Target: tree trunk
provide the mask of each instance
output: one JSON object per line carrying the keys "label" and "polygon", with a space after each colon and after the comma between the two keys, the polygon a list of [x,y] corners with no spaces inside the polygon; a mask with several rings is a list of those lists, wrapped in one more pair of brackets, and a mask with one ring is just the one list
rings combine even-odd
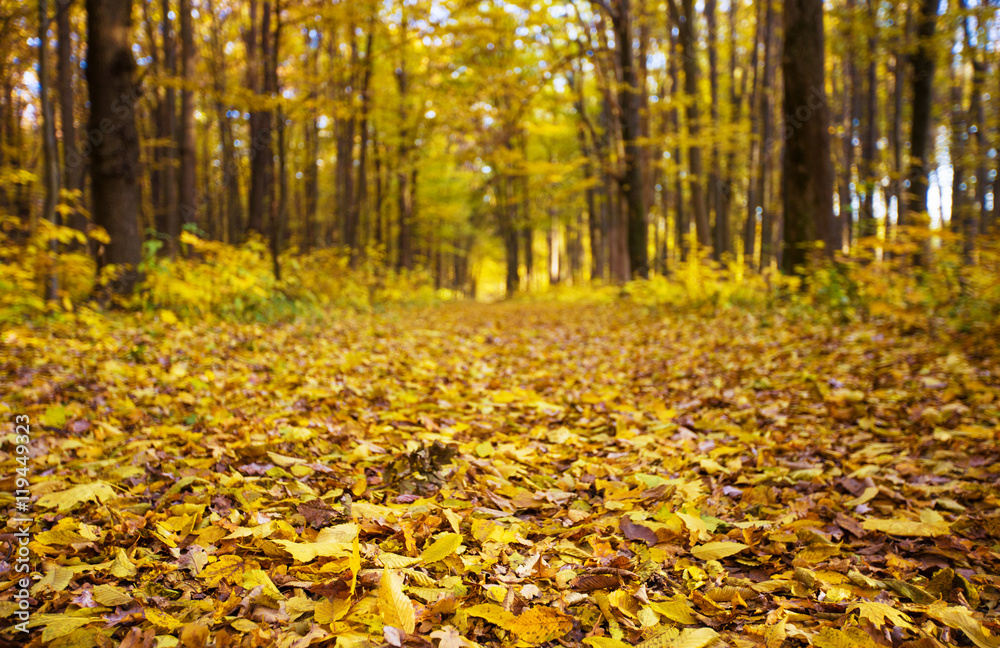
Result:
{"label": "tree trunk", "polygon": [[[937,22],[939,2],[935,0],[921,0],[917,30],[917,50],[911,59],[912,73],[911,80],[913,96],[912,104],[913,110],[911,125],[910,169],[908,174],[910,193],[906,212],[901,214],[900,223],[906,225],[918,225],[925,228],[929,225],[927,201],[928,185],[928,160],[930,144],[933,95],[933,84],[935,72],[935,46],[933,42]],[[923,258],[918,254],[917,263]]]}
{"label": "tree trunk", "polygon": [[[49,46],[48,29],[49,21],[47,0],[39,0],[38,8],[39,16],[38,36],[39,40],[38,78],[41,113],[41,126],[43,138],[43,165],[44,199],[41,218],[55,225],[62,225],[56,210],[59,201],[60,177],[58,166],[58,146],[55,133],[54,112],[50,95],[49,68]],[[46,295],[48,299],[55,300],[58,296],[58,273],[55,264],[55,256],[59,250],[57,239],[53,237],[51,244],[53,255]]]}
{"label": "tree trunk", "polygon": [[[710,212],[714,215],[712,256],[715,261],[720,262],[724,254],[728,249],[728,224],[724,222],[722,204],[723,200],[720,169],[719,138],[713,134],[710,155],[708,189],[708,205]],[[718,64],[718,37],[717,0],[705,0],[705,12],[707,20],[710,95],[711,99],[710,116],[711,122],[717,130],[720,126]]]}
{"label": "tree trunk", "polygon": [[[902,21],[904,25],[902,33],[896,40],[893,55],[893,112],[890,142],[893,158],[893,175],[890,187],[895,200],[897,223],[904,210],[905,193],[904,178],[906,171],[904,163],[903,118],[905,92],[906,46],[909,40],[910,16],[909,6],[902,9],[906,15],[901,15],[898,5],[894,5],[894,19],[898,22]],[[890,241],[895,226],[890,230],[891,221],[887,218],[886,237]]]}
{"label": "tree trunk", "polygon": [[878,107],[877,49],[878,45],[877,34],[876,0],[867,0],[867,15],[869,35],[867,40],[868,64],[866,78],[866,90],[864,110],[864,122],[861,140],[862,148],[862,160],[860,177],[864,190],[859,226],[859,237],[868,237],[877,235],[877,225],[874,209],[875,201],[880,183],[877,174]]}
{"label": "tree trunk", "polygon": [[669,0],[669,7],[679,32],[687,109],[686,113],[689,142],[688,152],[690,177],[689,186],[697,236],[699,245],[708,248],[712,245],[712,238],[703,177],[704,173],[700,140],[699,81],[700,72],[698,63],[697,40],[695,25],[697,18],[693,0],[681,0],[683,14],[679,10],[675,0]]}
{"label": "tree trunk", "polygon": [[782,269],[787,273],[797,273],[808,261],[812,244],[822,241],[828,256],[837,248],[832,207],[833,203],[832,184],[833,179],[829,135],[829,115],[824,88],[824,41],[822,0],[785,0],[784,9],[785,43],[782,60],[784,77],[784,109],[787,119],[796,121],[786,125],[787,140],[783,162],[784,228],[785,249],[782,258]]}
{"label": "tree trunk", "polygon": [[[67,191],[77,192],[82,190],[84,162],[77,145],[74,111],[75,97],[70,18],[72,0],[62,0],[59,4],[57,14],[58,59],[57,66],[57,81],[59,93],[60,122],[62,135],[63,157],[63,168],[62,185]],[[79,209],[74,209],[70,218],[70,225],[78,230],[85,231],[87,222],[86,218]],[[71,200],[74,206],[80,206],[81,197],[77,196]]]}
{"label": "tree trunk", "polygon": [[400,123],[400,131],[397,164],[398,216],[399,222],[397,248],[397,270],[412,269],[413,263],[411,233],[413,214],[413,188],[410,183],[410,134],[408,124],[409,116],[406,102],[408,101],[408,74],[404,57],[395,73],[400,97],[398,111]]}
{"label": "tree trunk", "polygon": [[308,254],[313,246],[318,243],[317,213],[319,202],[319,190],[318,185],[319,175],[317,163],[319,158],[319,128],[317,102],[318,98],[317,89],[320,83],[319,60],[321,41],[321,33],[317,30],[315,39],[307,44],[307,57],[309,68],[309,117],[305,125],[304,143],[305,147],[304,195],[304,223],[300,247],[303,253]]}
{"label": "tree trunk", "polygon": [[780,143],[778,138],[774,137],[773,98],[772,85],[775,73],[775,62],[774,49],[776,12],[774,6],[775,0],[768,0],[765,23],[763,73],[761,92],[761,152],[758,163],[756,195],[761,209],[761,227],[760,266],[761,270],[769,268],[774,257],[776,213],[773,197],[769,191],[774,154]]}
{"label": "tree trunk", "polygon": [[632,46],[632,25],[633,19],[630,0],[620,0],[612,17],[618,60],[622,77],[622,83],[619,93],[619,119],[624,147],[624,182],[621,187],[627,210],[627,240],[630,277],[648,277],[648,232],[642,148],[638,140],[641,136],[640,101],[639,95],[645,82],[640,86],[635,69],[635,59]]}
{"label": "tree trunk", "polygon": [[[268,169],[272,151],[271,111],[258,109],[250,112],[250,141],[249,145],[250,167],[250,185],[249,189],[247,230],[261,235],[265,233],[264,227],[265,211],[268,206]],[[246,37],[248,86],[255,95],[261,95],[264,89],[264,67],[261,60],[261,53],[266,46],[268,28],[264,26],[265,21],[269,22],[269,2],[265,0],[263,4],[263,17],[259,29],[260,35],[258,43],[257,0],[250,0],[250,25]]]}
{"label": "tree trunk", "polygon": [[179,151],[180,163],[178,201],[179,207],[179,225],[197,223],[199,217],[196,193],[196,153],[194,128],[194,97],[193,86],[195,82],[195,55],[191,0],[179,0],[179,17],[181,48],[181,78],[184,84],[181,93],[181,108],[179,130]]}
{"label": "tree trunk", "polygon": [[214,83],[216,119],[221,147],[221,180],[223,192],[219,203],[224,203],[224,207],[220,208],[220,217],[224,219],[224,229],[219,233],[226,242],[235,245],[241,242],[243,234],[242,211],[242,196],[240,190],[240,175],[236,155],[232,119],[222,100],[225,89],[224,80],[221,68],[225,63],[225,54],[219,35],[223,24],[214,10],[213,0],[206,0],[209,14],[215,22],[211,31],[211,44],[212,55],[208,62],[213,74]]}
{"label": "tree trunk", "polygon": [[374,33],[374,14],[368,24],[368,32],[366,38],[364,68],[361,86],[361,115],[359,123],[360,145],[357,178],[357,195],[352,211],[352,219],[355,225],[354,241],[351,248],[351,265],[355,265],[360,258],[363,251],[363,241],[359,241],[358,232],[361,216],[367,206],[367,162],[369,117],[371,101],[370,83],[373,69],[372,49]]}
{"label": "tree trunk", "polygon": [[[276,115],[278,171],[274,173],[273,154],[270,161],[271,189],[271,205],[270,240],[273,270],[273,274],[276,280],[281,280],[280,256],[284,245],[284,237],[288,214],[287,146],[286,137],[286,118],[283,107],[279,100]],[[266,8],[265,13],[263,36],[269,40],[268,46],[264,51],[265,59],[268,63],[266,73],[266,90],[271,96],[281,97],[277,71],[279,59],[281,27],[282,28],[280,0],[275,0],[273,12],[274,26],[273,36],[269,36]]]}
{"label": "tree trunk", "polygon": [[[755,35],[750,67],[753,75],[751,94],[749,105],[750,127],[750,158],[748,162],[747,207],[746,219],[744,223],[743,244],[744,263],[749,268],[756,268],[756,237],[758,213],[761,203],[757,191],[756,175],[759,170],[759,161],[762,155],[763,143],[759,136],[759,117],[762,103],[761,76],[759,58],[760,42],[764,28],[761,11],[762,5],[758,3]],[[770,8],[770,0],[766,3]]]}
{"label": "tree trunk", "polygon": [[[173,255],[176,251],[177,240],[180,232],[180,219],[178,211],[178,194],[176,161],[177,157],[176,138],[176,91],[172,86],[164,89],[163,101],[159,108],[158,138],[162,145],[160,156],[160,162],[162,173],[162,202],[156,222],[156,230],[167,237],[164,251],[169,255]],[[164,73],[174,78],[177,73],[177,55],[169,4],[169,0],[162,0],[161,7],[162,16],[161,20]]]}
{"label": "tree trunk", "polygon": [[137,267],[141,259],[141,240],[138,221],[139,201],[139,142],[135,122],[135,103],[137,92],[134,77],[136,66],[130,44],[132,0],[87,0],[87,27],[88,47],[86,75],[91,106],[90,128],[105,135],[94,146],[91,160],[93,211],[96,222],[108,232],[110,240],[99,257],[101,266],[111,264],[124,266],[113,289],[122,293],[131,292],[138,278]]}
{"label": "tree trunk", "polygon": [[669,24],[671,54],[669,58],[669,73],[671,88],[671,105],[669,119],[670,126],[677,143],[673,151],[674,171],[675,178],[674,205],[675,244],[676,258],[677,262],[683,262],[687,259],[690,224],[685,210],[684,193],[684,183],[681,175],[683,150],[681,144],[681,125],[679,104],[682,98],[682,93],[679,80],[679,68],[677,62],[679,46],[678,39]]}

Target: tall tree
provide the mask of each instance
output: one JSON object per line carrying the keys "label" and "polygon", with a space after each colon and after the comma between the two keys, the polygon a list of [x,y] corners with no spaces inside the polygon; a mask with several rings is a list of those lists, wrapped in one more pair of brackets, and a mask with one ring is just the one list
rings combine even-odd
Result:
{"label": "tall tree", "polygon": [[698,60],[698,41],[696,29],[697,17],[694,0],[680,0],[681,4],[679,8],[676,0],[668,0],[668,5],[671,15],[678,30],[684,77],[684,88],[687,111],[687,126],[689,139],[688,160],[690,177],[689,188],[697,235],[699,245],[707,248],[712,245],[711,231],[706,196],[704,188],[702,149],[700,142],[700,113],[699,86],[700,68]]}
{"label": "tall tree", "polygon": [[179,211],[179,224],[196,223],[198,216],[196,193],[196,162],[194,115],[195,53],[191,0],[179,0],[179,18],[181,49],[181,79],[183,83],[181,94],[181,108],[179,128],[179,156],[180,160],[178,197]]}
{"label": "tall tree", "polygon": [[878,232],[875,214],[875,203],[880,181],[877,170],[879,105],[878,98],[878,27],[876,0],[868,0],[864,26],[867,33],[865,52],[867,67],[865,79],[865,91],[863,111],[863,127],[861,133],[861,165],[859,175],[864,189],[859,222],[859,237],[873,236]]}
{"label": "tall tree", "polygon": [[135,121],[135,103],[137,92],[134,78],[136,67],[131,48],[132,0],[86,0],[88,49],[86,75],[91,106],[90,130],[104,135],[94,143],[91,165],[93,209],[96,222],[108,232],[110,239],[99,259],[102,265],[112,264],[125,266],[115,287],[119,292],[131,292],[138,277],[137,267],[141,259],[141,241],[138,218],[139,206],[139,141]]}
{"label": "tall tree", "polygon": [[[59,200],[60,176],[58,169],[58,148],[55,131],[54,114],[50,93],[49,70],[49,45],[48,30],[50,23],[47,0],[39,0],[39,26],[38,35],[39,39],[38,76],[41,111],[41,124],[43,135],[43,176],[45,187],[43,209],[41,217],[53,224],[61,225],[61,220],[58,216],[56,208]],[[53,267],[47,287],[47,298],[52,299],[58,298],[58,275]],[[53,239],[51,245],[54,252],[58,251],[57,239]]]}
{"label": "tall tree", "polygon": [[936,0],[921,0],[917,28],[917,44],[916,51],[911,60],[912,110],[910,145],[911,164],[908,175],[910,192],[906,210],[900,213],[899,220],[900,224],[927,226],[929,222],[927,216],[928,170],[928,164],[933,98],[933,83],[936,70],[934,36],[936,31],[940,1]]}
{"label": "tall tree", "polygon": [[784,249],[782,257],[782,270],[787,273],[796,273],[808,260],[811,246],[817,242],[824,243],[826,254],[831,255],[838,243],[834,226],[832,185],[833,179],[829,131],[830,120],[824,84],[825,66],[823,19],[823,0],[784,0],[784,28],[785,38],[782,66],[784,78],[784,108],[786,119],[795,121],[786,125],[787,137],[783,162],[782,188],[784,197]]}
{"label": "tall tree", "polygon": [[56,207],[59,199],[60,177],[58,170],[58,151],[55,130],[54,113],[50,95],[51,85],[49,81],[49,43],[48,32],[50,21],[46,0],[39,0],[38,8],[39,14],[38,40],[39,38],[38,75],[41,115],[41,125],[43,137],[43,160],[44,200],[41,218],[56,224]]}
{"label": "tall tree", "polygon": [[[82,191],[84,161],[80,154],[77,143],[74,109],[76,98],[74,82],[72,33],[71,26],[71,16],[72,0],[60,0],[56,16],[58,45],[57,52],[57,83],[59,94],[60,127],[63,152],[63,165],[62,186],[68,191]],[[80,230],[85,229],[86,221],[80,209],[74,208],[69,224]],[[79,204],[80,198],[75,198],[74,203]]]}
{"label": "tall tree", "polygon": [[[165,88],[163,100],[159,107],[158,138],[161,142],[160,165],[162,169],[162,199],[156,224],[157,231],[167,236],[166,249],[169,254],[175,253],[181,227],[181,219],[179,211],[177,175],[177,150],[176,141],[177,129],[176,92],[172,83]],[[175,77],[177,73],[177,51],[169,0],[161,0],[161,20],[164,74]]]}
{"label": "tall tree", "polygon": [[251,90],[258,95],[255,102],[257,106],[250,112],[250,186],[249,190],[247,230],[263,235],[265,231],[265,215],[268,209],[269,171],[272,159],[272,114],[270,108],[261,104],[269,104],[270,97],[267,92],[266,69],[269,57],[270,0],[263,0],[260,23],[257,22],[257,0],[250,0],[250,25],[245,35],[246,47],[248,54],[247,70],[248,84]]}
{"label": "tall tree", "polygon": [[618,71],[621,77],[618,95],[618,119],[624,146],[624,169],[621,187],[622,196],[626,207],[627,243],[630,276],[647,277],[649,272],[648,251],[648,227],[646,209],[646,190],[644,182],[643,151],[639,140],[642,132],[640,110],[642,103],[640,93],[645,91],[645,80],[640,81],[637,76],[633,46],[635,14],[630,0],[617,0],[613,6],[603,5],[610,15],[615,36]]}

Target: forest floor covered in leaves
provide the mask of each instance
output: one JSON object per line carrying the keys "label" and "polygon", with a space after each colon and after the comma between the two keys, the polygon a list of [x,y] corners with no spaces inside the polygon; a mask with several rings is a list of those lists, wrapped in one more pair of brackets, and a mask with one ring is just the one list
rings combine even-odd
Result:
{"label": "forest floor covered in leaves", "polygon": [[16,415],[30,418],[31,540],[30,635],[13,633],[18,589],[13,568],[14,522],[3,529],[0,598],[1,639],[28,646],[395,646],[455,648],[466,646],[767,646],[1000,646],[1000,470],[998,353],[956,338],[871,325],[837,327],[731,313],[716,317],[652,314],[628,305],[508,304],[464,305],[277,325],[189,324],[152,317],[80,315],[68,323],[3,331],[0,409],[4,410],[1,503],[12,514],[18,460],[12,448]]}

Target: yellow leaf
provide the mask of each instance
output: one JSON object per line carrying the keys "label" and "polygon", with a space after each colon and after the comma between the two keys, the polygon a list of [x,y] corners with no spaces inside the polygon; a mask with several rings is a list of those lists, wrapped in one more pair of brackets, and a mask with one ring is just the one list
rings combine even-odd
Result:
{"label": "yellow leaf", "polygon": [[38,505],[45,507],[58,507],[58,511],[65,511],[83,502],[92,501],[103,503],[117,497],[114,489],[110,484],[101,481],[90,484],[82,484],[61,492],[50,493],[39,498]]}
{"label": "yellow leaf", "polygon": [[383,553],[378,555],[377,560],[380,565],[392,569],[400,569],[418,564],[422,561],[420,558],[405,556],[393,553]]}
{"label": "yellow leaf", "polygon": [[669,630],[653,637],[637,645],[636,648],[703,648],[712,644],[719,638],[718,633],[709,628],[700,628],[698,629],[685,629],[679,633],[674,629]]}
{"label": "yellow leaf", "polygon": [[638,600],[628,592],[619,589],[612,592],[608,595],[608,602],[614,607],[631,618],[636,618],[640,605]]}
{"label": "yellow leaf", "polygon": [[285,598],[270,579],[266,572],[260,569],[251,569],[242,573],[242,585],[245,589],[250,590],[260,585],[262,591],[274,600],[282,600]]}
{"label": "yellow leaf", "polygon": [[325,542],[299,543],[288,540],[273,540],[274,543],[279,545],[297,561],[303,563],[309,562],[319,556],[326,557],[345,557],[352,554],[352,544],[348,542]]}
{"label": "yellow leaf", "polygon": [[573,625],[572,618],[551,607],[535,607],[524,612],[513,620],[506,628],[517,636],[519,640],[535,645],[552,641],[564,635],[572,629]]}
{"label": "yellow leaf", "polygon": [[81,627],[98,620],[97,618],[89,617],[72,616],[67,614],[42,614],[33,616],[28,623],[29,627],[43,627],[42,642],[47,643],[71,633]]}
{"label": "yellow leaf", "polygon": [[199,572],[198,578],[206,580],[209,586],[218,586],[222,579],[233,583],[236,575],[241,573],[246,566],[242,558],[232,555],[225,555],[220,557],[214,562],[209,564]]}
{"label": "yellow leaf", "polygon": [[109,606],[130,605],[133,599],[124,591],[109,584],[103,584],[95,587],[92,592],[93,599],[102,605]]}
{"label": "yellow leaf", "polygon": [[949,607],[940,604],[930,606],[927,610],[928,616],[952,628],[962,630],[974,644],[980,648],[1000,648],[1000,638],[989,635],[981,623],[973,617],[972,612],[964,607]]}
{"label": "yellow leaf", "polygon": [[178,319],[176,315],[171,311],[166,309],[162,309],[159,314],[160,319],[164,324],[171,325],[178,323]]}
{"label": "yellow leaf", "polygon": [[351,571],[351,578],[350,593],[352,597],[355,592],[358,577],[361,567],[360,549],[359,542],[359,537],[355,536],[352,543],[352,551],[349,563],[349,568]]}
{"label": "yellow leaf", "polygon": [[120,547],[117,551],[115,560],[111,563],[110,574],[118,578],[130,578],[137,573],[137,568],[131,561],[123,550]]}
{"label": "yellow leaf", "polygon": [[665,617],[670,620],[683,625],[687,625],[694,624],[696,621],[692,613],[691,607],[687,604],[686,600],[681,594],[668,601],[662,602],[651,602],[650,607],[658,614]]}
{"label": "yellow leaf", "polygon": [[700,559],[707,561],[710,560],[716,560],[730,556],[740,552],[749,547],[744,544],[736,542],[710,542],[692,548],[691,553]]}
{"label": "yellow leaf", "polygon": [[864,521],[863,528],[869,531],[879,531],[890,535],[903,536],[932,537],[946,535],[951,532],[950,526],[939,514],[932,510],[926,509],[921,512],[920,522],[907,519],[877,519],[871,518]]}
{"label": "yellow leaf", "polygon": [[48,568],[43,578],[36,583],[32,588],[32,593],[45,590],[60,591],[64,590],[73,579],[74,573],[72,569],[60,566],[53,566]]}
{"label": "yellow leaf", "polygon": [[325,528],[318,533],[316,543],[326,543],[330,542],[337,543],[349,543],[358,537],[360,527],[355,523],[347,523]]}
{"label": "yellow leaf", "polygon": [[822,629],[815,635],[811,637],[812,644],[818,648],[878,648],[878,644],[874,642],[868,634],[858,627],[852,627],[845,629],[839,629],[827,627]]}
{"label": "yellow leaf", "polygon": [[857,611],[860,618],[868,621],[879,628],[885,626],[887,621],[893,625],[909,629],[915,629],[911,623],[911,619],[904,613],[888,605],[882,603],[866,601],[862,601],[853,604],[848,608],[848,612]]}
{"label": "yellow leaf", "polygon": [[608,637],[588,637],[583,640],[583,644],[597,648],[631,648],[629,645],[621,641]]}
{"label": "yellow leaf", "polygon": [[507,628],[516,618],[514,614],[505,610],[499,605],[487,603],[472,606],[462,610],[466,615],[481,618],[492,624],[502,628]]}
{"label": "yellow leaf", "polygon": [[152,608],[146,608],[145,613],[146,619],[154,625],[165,629],[169,631],[175,630],[183,625],[180,621],[168,613]]}
{"label": "yellow leaf", "polygon": [[316,622],[320,624],[327,624],[335,622],[344,617],[351,610],[351,602],[347,599],[332,599],[326,598],[316,604],[314,615]]}
{"label": "yellow leaf", "polygon": [[461,546],[462,540],[462,536],[456,533],[444,533],[437,540],[423,551],[420,557],[421,561],[425,564],[430,564],[441,560],[451,555]]}
{"label": "yellow leaf", "polygon": [[786,621],[783,617],[777,623],[765,626],[764,635],[765,646],[768,648],[779,648],[783,643],[786,638]]}
{"label": "yellow leaf", "polygon": [[708,539],[710,535],[704,522],[700,516],[690,514],[683,512],[677,512],[676,514],[682,520],[689,530],[692,542]]}
{"label": "yellow leaf", "polygon": [[412,603],[402,590],[402,576],[384,567],[378,593],[377,606],[385,624],[404,630],[408,634],[412,634],[415,629],[415,615]]}

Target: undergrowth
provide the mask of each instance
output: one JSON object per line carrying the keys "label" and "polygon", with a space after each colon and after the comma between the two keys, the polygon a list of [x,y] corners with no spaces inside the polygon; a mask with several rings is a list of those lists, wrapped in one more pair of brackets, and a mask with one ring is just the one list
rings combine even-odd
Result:
{"label": "undergrowth", "polygon": [[[301,254],[291,248],[280,256],[281,279],[275,279],[273,261],[263,240],[254,237],[239,247],[203,239],[188,231],[182,235],[180,252],[174,260],[161,254],[156,239],[146,242],[139,286],[130,297],[115,296],[110,289],[120,269],[108,266],[98,270],[86,248],[107,242],[106,234],[97,228],[86,237],[67,227],[57,227],[43,222],[31,237],[16,236],[16,221],[8,220],[0,228],[0,324],[51,317],[82,308],[100,311],[110,308],[157,315],[168,320],[217,319],[221,321],[272,322],[321,316],[332,310],[372,311],[392,306],[427,306],[460,296],[434,288],[429,271],[398,272],[387,270],[379,252],[371,249],[353,268],[339,250],[327,249]],[[906,330],[948,330],[959,334],[994,335],[1000,315],[1000,243],[996,237],[982,237],[973,264],[962,257],[961,242],[946,233],[935,232],[935,246],[907,232],[894,242],[861,241],[852,258],[818,263],[802,276],[785,276],[770,268],[755,272],[738,262],[716,263],[703,254],[694,255],[668,273],[618,286],[559,287],[521,298],[567,302],[612,303],[622,298],[654,312],[665,311],[714,316],[740,310],[757,316],[844,324],[882,320]],[[44,298],[56,277],[57,299]],[[52,240],[59,241],[59,251],[53,251]]]}

